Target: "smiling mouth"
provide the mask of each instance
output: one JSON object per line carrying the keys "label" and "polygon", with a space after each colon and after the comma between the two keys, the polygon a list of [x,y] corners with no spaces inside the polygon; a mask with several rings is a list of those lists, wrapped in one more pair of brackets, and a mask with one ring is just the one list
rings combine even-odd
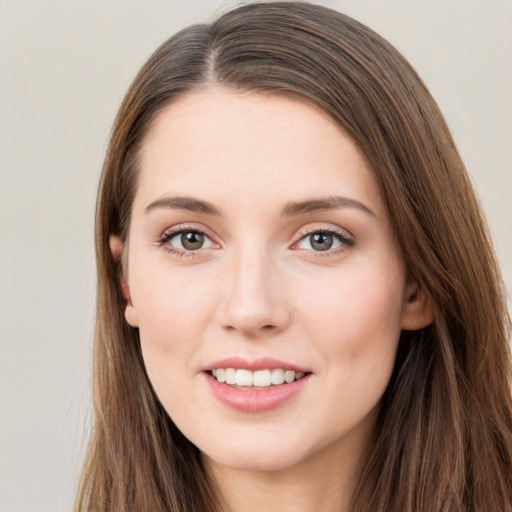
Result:
{"label": "smiling mouth", "polygon": [[254,371],[245,369],[227,368],[219,368],[208,371],[218,382],[238,388],[263,389],[275,386],[292,383],[305,377],[308,374],[304,372],[296,372],[291,370],[275,369],[266,369]]}

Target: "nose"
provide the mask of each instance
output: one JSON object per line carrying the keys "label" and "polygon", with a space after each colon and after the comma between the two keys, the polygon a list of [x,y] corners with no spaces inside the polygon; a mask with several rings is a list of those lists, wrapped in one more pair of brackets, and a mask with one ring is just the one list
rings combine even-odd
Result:
{"label": "nose", "polygon": [[222,277],[225,282],[225,296],[220,309],[220,320],[224,329],[241,333],[247,336],[260,336],[266,333],[278,332],[286,328],[290,319],[290,305],[285,292],[282,281],[282,275],[270,255],[255,252],[248,249],[234,258]]}

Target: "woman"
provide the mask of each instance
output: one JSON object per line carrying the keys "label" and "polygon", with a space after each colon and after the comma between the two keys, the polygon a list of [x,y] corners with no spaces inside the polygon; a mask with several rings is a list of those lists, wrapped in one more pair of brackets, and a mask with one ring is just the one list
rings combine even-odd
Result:
{"label": "woman", "polygon": [[509,324],[501,281],[484,222],[462,163],[437,106],[406,60],[382,38],[352,19],[320,6],[289,2],[245,5],[226,14],[212,24],[189,27],[163,44],[143,67],[126,95],[114,125],[99,190],[97,217],[98,296],[94,370],[95,420],[76,510],[205,511],[252,510],[266,506],[272,510],[403,511],[419,512],[512,510],[512,406],[510,396]]}

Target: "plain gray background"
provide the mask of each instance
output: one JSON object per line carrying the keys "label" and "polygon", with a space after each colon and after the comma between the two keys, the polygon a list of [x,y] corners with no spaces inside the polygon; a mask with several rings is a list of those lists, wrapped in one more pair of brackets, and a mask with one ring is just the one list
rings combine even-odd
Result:
{"label": "plain gray background", "polygon": [[[208,21],[236,3],[213,0],[181,1],[121,0],[44,1],[0,0],[0,306],[1,318],[0,387],[0,512],[70,511],[90,417],[90,373],[95,287],[93,232],[95,192],[111,124],[124,93],[139,67],[154,49],[177,29],[198,21]],[[512,289],[512,100],[512,0],[335,0],[317,2],[354,16],[384,35],[403,52],[423,77],[445,114],[485,208],[506,279],[509,296]]]}

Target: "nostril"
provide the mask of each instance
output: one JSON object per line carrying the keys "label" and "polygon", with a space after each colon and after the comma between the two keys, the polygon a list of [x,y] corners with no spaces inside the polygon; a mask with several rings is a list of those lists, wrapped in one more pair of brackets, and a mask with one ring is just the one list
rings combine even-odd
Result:
{"label": "nostril", "polygon": [[248,334],[264,333],[271,334],[280,330],[287,325],[289,318],[288,306],[286,301],[267,296],[264,290],[255,290],[245,293],[244,290],[238,289],[227,297],[225,303],[221,304],[219,308],[219,322],[225,329],[232,332],[237,331],[241,333]]}

